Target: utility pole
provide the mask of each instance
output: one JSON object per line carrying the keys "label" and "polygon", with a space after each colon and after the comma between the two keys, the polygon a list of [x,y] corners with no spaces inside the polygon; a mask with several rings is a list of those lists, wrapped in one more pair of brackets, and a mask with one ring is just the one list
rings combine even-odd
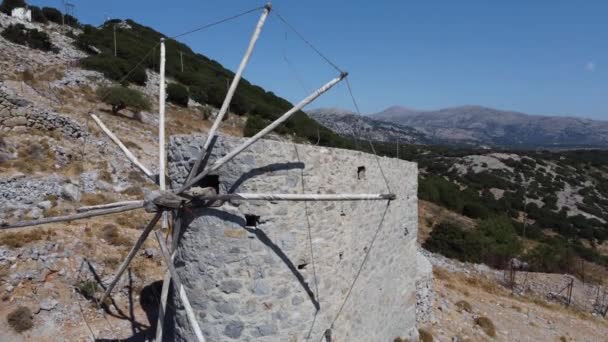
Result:
{"label": "utility pole", "polygon": [[116,24],[114,24],[113,27],[113,32],[114,48],[114,56],[117,57],[117,48],[116,31]]}
{"label": "utility pole", "polygon": [[184,72],[183,57],[183,52],[181,51],[179,51],[180,55],[181,69],[182,74]]}

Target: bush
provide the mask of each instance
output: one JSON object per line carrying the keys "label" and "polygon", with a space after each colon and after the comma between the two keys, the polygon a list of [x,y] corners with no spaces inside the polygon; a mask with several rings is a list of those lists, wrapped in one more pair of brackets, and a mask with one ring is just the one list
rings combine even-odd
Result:
{"label": "bush", "polygon": [[48,7],[43,7],[42,9],[42,13],[46,18],[46,19],[50,21],[58,24],[62,24],[62,13],[58,10],[56,8]]}
{"label": "bush", "polygon": [[67,13],[64,17],[64,24],[75,28],[79,28],[80,26],[80,24],[77,18],[68,14]]}
{"label": "bush", "polygon": [[496,336],[496,332],[495,327],[492,321],[488,318],[484,316],[482,316],[475,319],[475,323],[489,336],[491,337],[495,337]]}
{"label": "bush", "polygon": [[21,306],[8,314],[7,319],[9,325],[16,331],[20,333],[27,330],[31,329],[33,326],[33,317],[32,313],[28,307]]}
{"label": "bush", "polygon": [[469,313],[473,312],[472,311],[472,307],[470,303],[464,300],[461,300],[456,303],[456,307],[457,307],[459,312],[465,311]]}
{"label": "bush", "polygon": [[24,0],[4,0],[0,6],[0,11],[10,16],[12,9],[16,8],[25,7],[27,6]]}
{"label": "bush", "polygon": [[485,263],[494,267],[502,267],[511,258],[518,255],[522,249],[521,244],[511,223],[507,217],[493,217],[480,222],[475,229],[467,231],[456,225],[444,222],[434,228],[423,247],[429,251],[439,253],[447,257],[456,259],[467,262]]}
{"label": "bush", "polygon": [[170,83],[167,87],[167,100],[170,102],[180,106],[187,107],[189,99],[189,93],[187,88],[180,84],[176,83]]}
{"label": "bush", "polygon": [[32,19],[33,22],[37,22],[45,24],[48,23],[48,20],[44,15],[41,9],[42,8],[40,8],[36,6],[30,6],[31,13]]}
{"label": "bush", "polygon": [[[129,71],[135,66],[121,59],[105,55],[98,55],[94,56],[90,56],[80,61],[83,67],[101,72],[108,78],[126,83],[130,82],[139,85],[145,85],[147,77],[144,67],[137,67],[129,73]],[[89,45],[87,45],[86,49],[82,46],[78,45],[86,51],[87,51]],[[81,41],[80,44],[87,44],[86,42]]]}
{"label": "bush", "polygon": [[150,104],[143,94],[136,90],[120,86],[115,86],[111,87],[100,87],[97,92],[102,101],[112,106],[112,113],[117,114],[122,110],[126,108],[131,108],[133,111],[150,110]]}
{"label": "bush", "polygon": [[124,236],[120,233],[119,228],[114,225],[108,224],[103,227],[101,232],[101,236],[105,241],[111,245],[118,246],[126,246],[130,244],[129,239]]}
{"label": "bush", "polygon": [[44,51],[51,51],[55,53],[59,51],[51,42],[49,36],[44,32],[33,29],[28,29],[22,24],[16,24],[14,25],[10,25],[2,32],[2,36],[6,39],[14,43],[27,46],[34,49],[38,49]]}
{"label": "bush", "polygon": [[92,299],[93,299],[95,295],[99,288],[97,283],[93,280],[87,280],[83,281],[80,281],[76,286],[77,291],[87,299],[91,300]]}

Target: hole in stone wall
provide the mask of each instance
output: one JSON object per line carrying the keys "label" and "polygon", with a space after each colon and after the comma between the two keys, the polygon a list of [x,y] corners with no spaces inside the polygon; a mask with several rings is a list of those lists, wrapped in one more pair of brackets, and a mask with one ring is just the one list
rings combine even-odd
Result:
{"label": "hole in stone wall", "polygon": [[343,258],[343,256],[344,252],[339,252],[339,260],[342,260]]}
{"label": "hole in stone wall", "polygon": [[210,187],[215,189],[216,193],[219,194],[219,187],[220,183],[219,179],[219,175],[207,175],[194,185],[195,186],[199,187],[204,188]]}
{"label": "hole in stone wall", "polygon": [[298,270],[302,270],[306,268],[308,264],[306,263],[302,263],[304,264],[300,264],[297,266]]}
{"label": "hole in stone wall", "polygon": [[357,179],[360,180],[365,179],[366,170],[365,166],[359,166],[357,169]]}
{"label": "hole in stone wall", "polygon": [[260,216],[248,214],[245,215],[246,222],[246,226],[251,227],[257,227],[258,224],[260,219]]}

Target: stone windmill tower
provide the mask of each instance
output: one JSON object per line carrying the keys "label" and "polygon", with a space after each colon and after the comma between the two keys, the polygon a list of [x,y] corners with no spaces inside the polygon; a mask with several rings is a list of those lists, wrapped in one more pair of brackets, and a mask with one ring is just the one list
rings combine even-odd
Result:
{"label": "stone windmill tower", "polygon": [[153,215],[99,300],[101,304],[108,297],[144,242],[153,231],[167,268],[163,284],[156,339],[198,341],[248,340],[265,341],[386,341],[415,333],[416,315],[416,295],[417,169],[416,164],[360,152],[273,141],[261,139],[348,76],[343,72],[301,101],[251,138],[239,138],[216,135],[272,6],[265,5],[248,46],[213,125],[205,136],[171,136],[166,152],[165,123],[165,44],[160,40],[159,147],[158,177],[151,173],[93,113],[89,114],[99,126],[119,147],[134,165],[158,184],[158,191],[141,200],[112,203],[80,208],[77,214],[12,224],[0,228],[12,229],[144,209]]}

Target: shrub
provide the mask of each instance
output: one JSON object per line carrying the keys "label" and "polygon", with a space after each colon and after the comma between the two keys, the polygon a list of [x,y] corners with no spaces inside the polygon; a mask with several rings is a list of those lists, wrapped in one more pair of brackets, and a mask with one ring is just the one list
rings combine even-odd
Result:
{"label": "shrub", "polygon": [[42,240],[47,240],[56,234],[50,230],[33,230],[26,232],[8,232],[2,235],[0,239],[0,245],[5,245],[12,248],[17,248],[21,247],[30,242]]}
{"label": "shrub", "polygon": [[504,266],[509,259],[517,255],[521,252],[522,246],[512,225],[510,220],[505,216],[494,217],[481,221],[478,225],[477,229],[473,231],[474,240],[478,241],[481,247],[481,257],[483,261],[490,266],[499,267]]}
{"label": "shrub", "polygon": [[25,7],[26,7],[26,4],[24,0],[4,0],[0,6],[0,11],[10,16],[12,9],[16,8]]}
{"label": "shrub", "polygon": [[457,307],[459,312],[465,311],[469,313],[473,312],[472,311],[472,307],[470,303],[464,300],[461,300],[456,303],[456,307]]}
{"label": "shrub", "polygon": [[44,51],[51,51],[55,53],[59,51],[51,42],[49,36],[44,32],[34,29],[28,29],[22,24],[13,24],[15,25],[10,25],[2,32],[2,36],[6,39],[14,43],[27,46],[34,49],[38,49]]}
{"label": "shrub", "polygon": [[67,14],[64,17],[64,23],[69,26],[76,28],[80,27],[80,23],[79,23],[78,19],[71,15]]}
{"label": "shrub", "polygon": [[488,318],[484,316],[482,316],[475,319],[475,323],[489,336],[491,337],[495,337],[496,336],[496,332],[495,327],[492,321]]}
{"label": "shrub", "polygon": [[421,328],[418,329],[419,335],[419,341],[424,342],[433,342],[434,340],[433,336],[428,330]]}
{"label": "shrub", "polygon": [[35,6],[31,6],[29,7],[31,11],[32,21],[41,23],[45,24],[48,23],[48,20],[44,15],[40,7]]}
{"label": "shrub", "polygon": [[[106,77],[116,81],[129,82],[140,85],[145,85],[147,79],[147,75],[143,67],[137,67],[132,70],[135,65],[121,59],[105,55],[96,55],[85,58],[81,61],[82,66],[86,68],[98,71],[104,74]],[[90,52],[89,47],[86,42],[80,41],[79,46],[84,50]]]}
{"label": "shrub", "polygon": [[129,245],[130,241],[120,233],[119,228],[114,225],[108,224],[103,227],[101,233],[101,237],[107,242],[112,245],[119,246],[124,246]]}
{"label": "shrub", "polygon": [[139,91],[121,86],[113,86],[111,87],[102,87],[98,89],[97,93],[103,102],[112,106],[112,112],[117,115],[122,109],[129,108],[133,110],[133,111],[150,110],[150,104],[143,94]]}
{"label": "shrub", "polygon": [[95,294],[98,290],[98,284],[93,280],[83,280],[85,281],[80,281],[76,286],[77,291],[86,298],[90,300],[94,298]]}
{"label": "shrub", "polygon": [[42,13],[46,18],[46,19],[50,21],[58,24],[62,24],[62,13],[58,10],[56,8],[48,7],[43,7],[42,9]]}
{"label": "shrub", "polygon": [[20,333],[27,330],[31,329],[33,326],[33,316],[31,311],[28,307],[21,306],[8,314],[7,319],[9,325],[16,331]]}
{"label": "shrub", "polygon": [[479,252],[481,247],[477,241],[474,241],[470,232],[465,231],[459,226],[455,224],[446,222],[442,222],[432,230],[429,238],[424,242],[423,247],[432,252],[439,253],[449,258],[457,259],[461,261],[477,262],[480,260],[480,256]]}
{"label": "shrub", "polygon": [[167,100],[170,102],[180,106],[187,107],[189,99],[189,93],[187,88],[180,84],[176,83],[170,83],[167,87]]}

